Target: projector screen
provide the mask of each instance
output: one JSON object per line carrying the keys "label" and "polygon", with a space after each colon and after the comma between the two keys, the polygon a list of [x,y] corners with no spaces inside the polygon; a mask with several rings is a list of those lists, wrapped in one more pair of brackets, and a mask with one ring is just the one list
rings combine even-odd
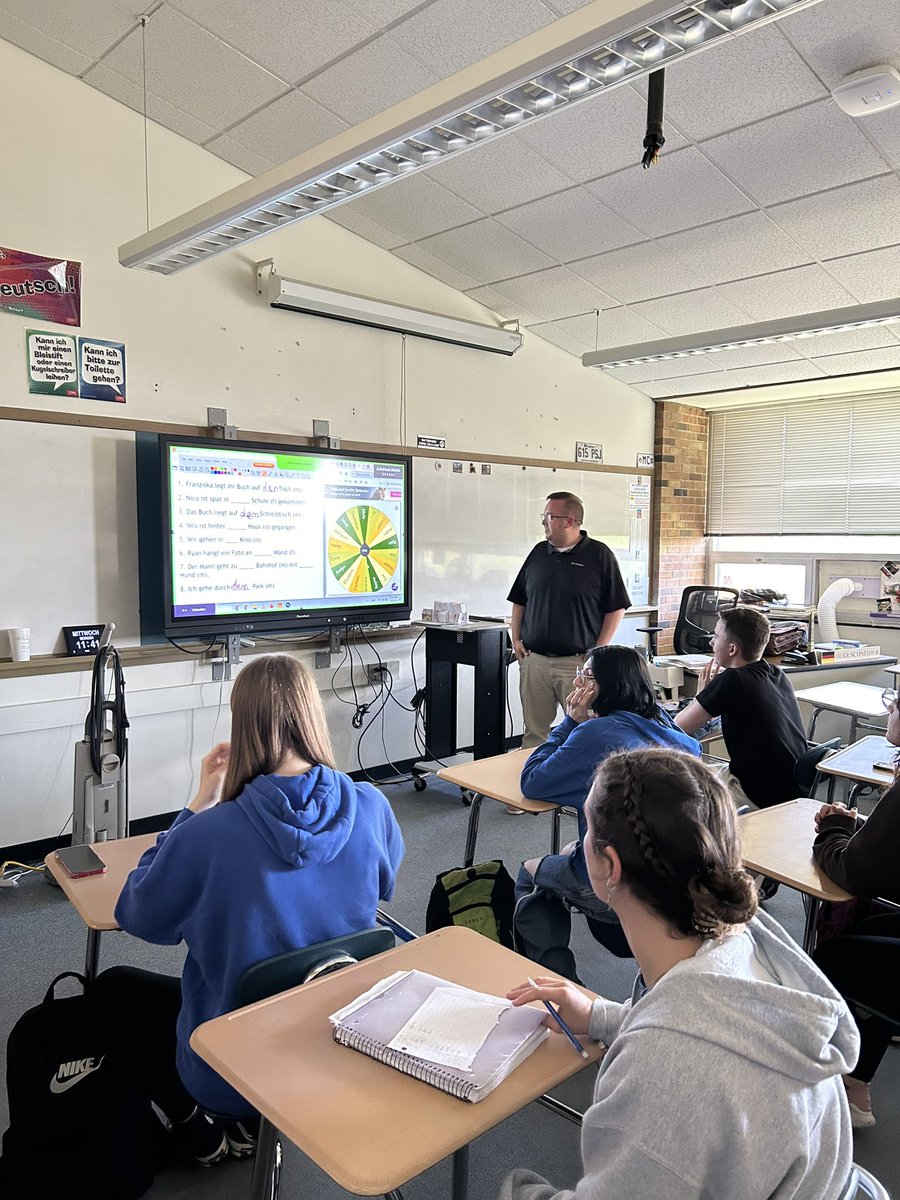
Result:
{"label": "projector screen", "polygon": [[[158,442],[163,627],[167,636],[272,629],[323,629],[332,625],[406,619],[410,609],[411,470],[409,458],[247,442],[161,437]],[[152,593],[153,553],[141,569],[142,633],[145,592]],[[145,522],[142,518],[139,538],[143,549]],[[148,504],[139,504],[146,518]]]}

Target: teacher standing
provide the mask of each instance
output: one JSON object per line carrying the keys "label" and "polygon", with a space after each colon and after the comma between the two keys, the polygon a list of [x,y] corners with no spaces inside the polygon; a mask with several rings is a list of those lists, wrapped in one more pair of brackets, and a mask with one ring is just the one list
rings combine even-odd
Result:
{"label": "teacher standing", "polygon": [[593,647],[610,644],[630,603],[616,558],[606,544],[590,538],[582,527],[584,512],[581,500],[571,492],[553,492],[547,497],[541,517],[545,539],[531,550],[518,574],[507,599],[512,603],[511,638],[520,669],[520,690],[525,726],[522,747],[532,748],[545,742],[559,707],[565,708],[565,701],[584,654]]}

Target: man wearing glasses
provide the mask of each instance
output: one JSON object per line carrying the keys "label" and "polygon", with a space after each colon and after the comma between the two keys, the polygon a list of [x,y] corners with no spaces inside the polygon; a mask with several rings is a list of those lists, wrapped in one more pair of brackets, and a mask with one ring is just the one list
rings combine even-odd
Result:
{"label": "man wearing glasses", "polygon": [[583,506],[579,498],[570,492],[553,492],[547,497],[541,517],[545,541],[534,546],[519,572],[507,599],[512,603],[511,638],[520,669],[520,690],[525,726],[522,747],[535,747],[545,742],[559,706],[565,709],[565,700],[584,653],[593,646],[610,644],[630,603],[615,556],[605,544],[590,538],[582,528]]}

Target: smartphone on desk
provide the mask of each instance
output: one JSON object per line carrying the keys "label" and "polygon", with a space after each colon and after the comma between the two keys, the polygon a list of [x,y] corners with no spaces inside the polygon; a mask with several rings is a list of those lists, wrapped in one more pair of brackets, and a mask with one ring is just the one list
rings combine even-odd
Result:
{"label": "smartphone on desk", "polygon": [[108,866],[103,862],[90,845],[82,844],[63,848],[56,853],[56,858],[70,877],[78,878],[105,873]]}

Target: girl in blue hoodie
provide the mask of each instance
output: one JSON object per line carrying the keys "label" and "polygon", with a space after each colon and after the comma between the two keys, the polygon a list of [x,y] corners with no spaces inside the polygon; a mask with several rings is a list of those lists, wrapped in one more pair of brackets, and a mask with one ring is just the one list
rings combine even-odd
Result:
{"label": "girl in blue hoodie", "polygon": [[[242,1120],[254,1113],[251,1106],[191,1050],[189,1039],[197,1025],[234,1008],[237,983],[248,967],[271,956],[374,926],[379,899],[390,899],[404,845],[387,799],[369,783],[356,783],[336,769],[323,709],[315,684],[303,665],[285,654],[255,657],[240,673],[233,687],[231,743],[216,745],[203,760],[197,794],[129,875],[116,906],[119,927],[148,942],[167,945],[187,944],[182,981],[124,967],[102,973],[95,986],[109,1011],[128,1015],[120,1030],[147,1060],[149,1096],[168,1117],[173,1132],[195,1159],[208,1165],[231,1152],[238,1156],[253,1152],[253,1139]],[[211,1120],[207,1111],[232,1121]]]}
{"label": "girl in blue hoodie", "polygon": [[596,646],[587,657],[566,700],[566,717],[524,763],[520,784],[523,796],[577,809],[580,837],[561,854],[527,861],[521,866],[516,884],[515,934],[521,954],[572,980],[579,981],[569,943],[571,928],[570,904],[586,915],[593,936],[619,957],[631,954],[615,914],[594,894],[589,882],[582,844],[585,831],[584,805],[597,766],[615,751],[655,747],[677,750],[697,757],[700,753],[700,743],[679,729],[658,702],[645,659],[635,648],[619,645]]}

